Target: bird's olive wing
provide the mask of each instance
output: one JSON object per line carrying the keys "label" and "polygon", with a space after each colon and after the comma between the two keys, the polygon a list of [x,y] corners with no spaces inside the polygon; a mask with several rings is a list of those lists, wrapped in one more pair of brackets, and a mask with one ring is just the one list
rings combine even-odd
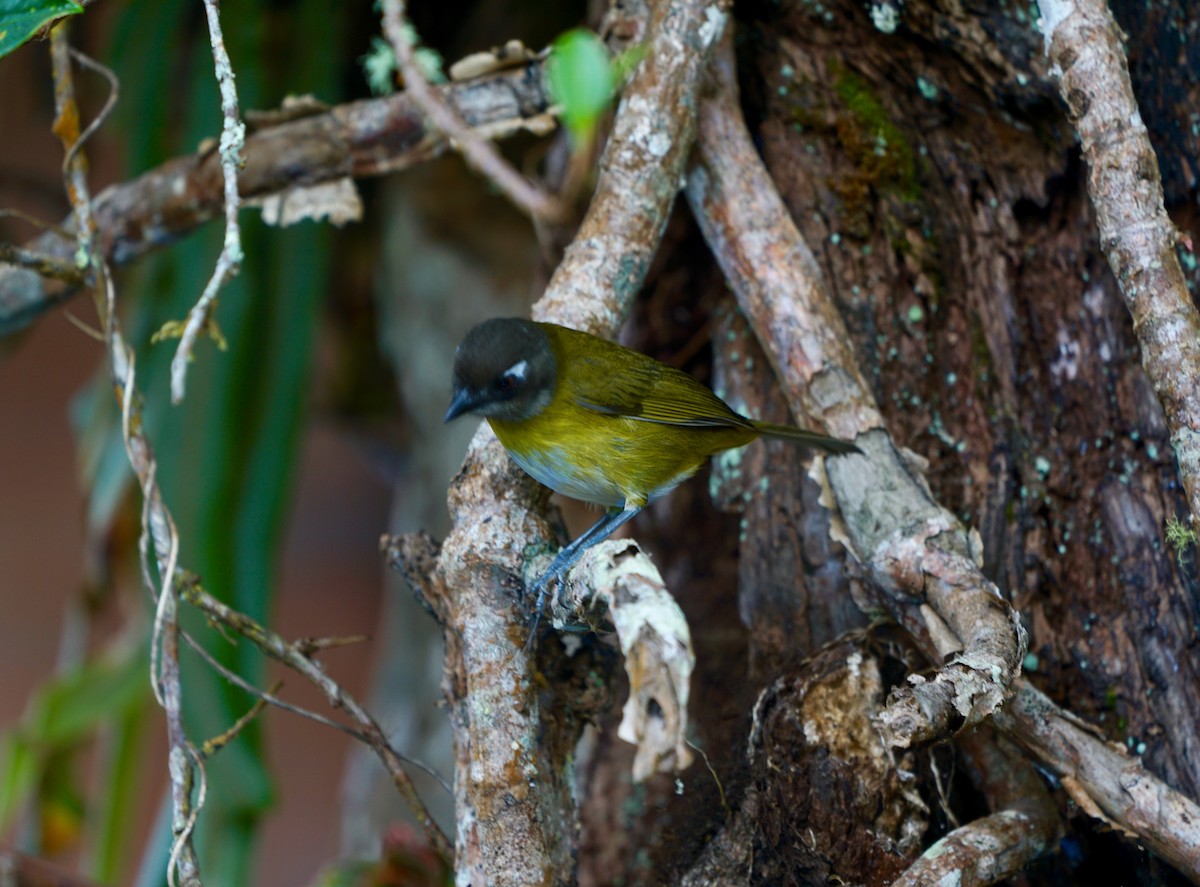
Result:
{"label": "bird's olive wing", "polygon": [[663,424],[707,428],[751,427],[751,423],[733,410],[705,386],[680,371],[654,361],[625,368],[617,375],[598,362],[580,375],[579,384],[574,385],[574,400],[580,406],[598,413]]}

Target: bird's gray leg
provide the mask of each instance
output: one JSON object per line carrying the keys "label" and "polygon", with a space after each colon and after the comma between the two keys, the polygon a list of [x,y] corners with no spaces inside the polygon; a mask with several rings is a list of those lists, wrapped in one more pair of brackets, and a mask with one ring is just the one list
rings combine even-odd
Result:
{"label": "bird's gray leg", "polygon": [[568,571],[575,566],[589,548],[609,537],[616,530],[637,515],[644,506],[614,511],[609,511],[578,538],[560,551],[544,574],[533,583],[532,590],[537,593],[535,616],[535,624],[541,613],[546,592],[550,584],[557,580],[563,579]]}

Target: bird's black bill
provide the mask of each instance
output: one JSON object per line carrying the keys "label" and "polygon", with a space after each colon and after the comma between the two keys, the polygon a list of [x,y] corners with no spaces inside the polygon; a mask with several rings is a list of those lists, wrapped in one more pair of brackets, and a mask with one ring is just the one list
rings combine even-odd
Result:
{"label": "bird's black bill", "polygon": [[470,411],[479,405],[479,401],[466,387],[456,390],[444,418],[444,424],[449,422],[463,414]]}

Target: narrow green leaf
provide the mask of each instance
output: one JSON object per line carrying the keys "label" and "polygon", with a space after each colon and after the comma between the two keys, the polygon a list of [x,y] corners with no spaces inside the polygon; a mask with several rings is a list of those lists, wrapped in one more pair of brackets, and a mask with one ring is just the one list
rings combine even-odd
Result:
{"label": "narrow green leaf", "polygon": [[150,775],[145,769],[145,741],[151,722],[157,727],[161,720],[160,708],[150,705],[148,693],[145,702],[130,709],[117,718],[102,738],[97,772],[102,781],[102,790],[91,800],[92,808],[89,815],[94,824],[89,840],[90,848],[88,868],[90,876],[100,884],[125,884],[131,882],[127,872],[139,811],[140,798]]}
{"label": "narrow green leaf", "polygon": [[57,19],[83,12],[83,7],[72,0],[0,0],[0,58],[8,54],[24,43],[45,26]]}
{"label": "narrow green leaf", "polygon": [[102,725],[124,717],[129,710],[144,703],[150,694],[147,665],[148,643],[126,647],[116,655],[108,655],[83,665],[67,674],[51,678],[32,695],[20,723],[0,735],[0,834],[20,808],[54,768],[66,766],[75,745]]}
{"label": "narrow green leaf", "polygon": [[87,663],[76,671],[47,683],[32,700],[24,728],[24,739],[36,746],[60,746],[77,740],[101,723],[137,704],[149,693],[146,645],[138,645],[117,659],[106,658]]}
{"label": "narrow green leaf", "polygon": [[562,107],[562,117],[573,138],[581,143],[589,140],[600,117],[610,104],[615,86],[613,66],[603,42],[592,32],[582,29],[575,29],[560,36],[553,44],[549,68],[549,85],[554,101]]}
{"label": "narrow green leaf", "polygon": [[13,816],[25,802],[36,784],[39,768],[37,759],[25,741],[14,731],[7,731],[0,739],[0,833],[6,832]]}

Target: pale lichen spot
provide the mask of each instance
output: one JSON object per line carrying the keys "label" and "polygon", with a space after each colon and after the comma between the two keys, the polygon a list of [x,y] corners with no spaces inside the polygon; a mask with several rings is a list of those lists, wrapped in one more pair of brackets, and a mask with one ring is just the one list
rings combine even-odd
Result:
{"label": "pale lichen spot", "polygon": [[900,17],[898,9],[890,2],[879,2],[871,4],[870,15],[874,25],[881,33],[890,34],[895,32],[899,25]]}

